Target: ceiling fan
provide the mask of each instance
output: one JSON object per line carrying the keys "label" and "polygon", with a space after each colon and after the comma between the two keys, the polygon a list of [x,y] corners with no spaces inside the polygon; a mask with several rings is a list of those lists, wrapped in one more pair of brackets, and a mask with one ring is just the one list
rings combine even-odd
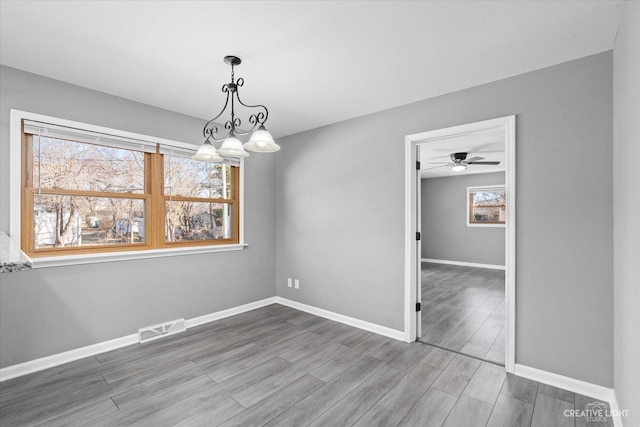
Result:
{"label": "ceiling fan", "polygon": [[433,169],[447,166],[451,167],[452,171],[458,172],[466,169],[470,165],[496,165],[500,164],[500,161],[481,161],[485,158],[476,156],[467,159],[468,153],[466,152],[459,152],[450,154],[451,162],[429,162],[429,164],[438,164],[442,165],[427,169]]}

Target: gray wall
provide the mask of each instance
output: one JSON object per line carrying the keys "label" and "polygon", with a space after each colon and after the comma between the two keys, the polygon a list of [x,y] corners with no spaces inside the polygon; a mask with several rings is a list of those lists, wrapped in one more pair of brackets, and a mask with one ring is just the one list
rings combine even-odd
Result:
{"label": "gray wall", "polygon": [[614,380],[614,386],[620,408],[629,410],[629,417],[623,420],[625,426],[640,426],[640,334],[638,330],[640,323],[640,276],[638,265],[640,258],[640,223],[637,216],[640,211],[640,203],[638,187],[640,183],[640,169],[637,164],[640,157],[640,68],[640,3],[628,1],[625,5],[624,13],[617,38],[614,53],[614,166],[613,179],[614,209]]}
{"label": "gray wall", "polygon": [[505,185],[505,172],[498,172],[423,179],[421,181],[421,206],[422,258],[498,265],[505,266],[505,227],[470,227],[466,226],[467,210],[467,186]]}
{"label": "gray wall", "polygon": [[[41,269],[25,272],[0,275],[0,366],[7,366],[138,332],[137,328],[180,317],[191,318],[273,296],[275,267],[274,250],[274,188],[275,156],[252,155],[245,162],[245,234],[249,248],[241,251]],[[9,112],[11,108],[197,144],[201,142],[203,121],[2,66],[0,75],[0,229],[9,232]]]}
{"label": "gray wall", "polygon": [[[277,295],[399,330],[403,330],[404,264],[404,141],[405,135],[517,113],[517,244],[517,324],[516,362],[605,386],[613,386],[612,339],[612,52],[603,53],[529,73],[328,126],[281,139],[283,150],[276,160],[276,252],[276,283]],[[557,215],[552,219],[541,218],[537,210],[541,201],[557,206]],[[286,277],[300,278],[301,290],[286,287]]]}

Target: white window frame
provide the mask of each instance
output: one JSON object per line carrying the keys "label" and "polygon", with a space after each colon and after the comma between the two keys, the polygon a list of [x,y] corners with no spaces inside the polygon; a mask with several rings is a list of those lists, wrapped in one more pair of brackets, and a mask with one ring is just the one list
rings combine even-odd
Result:
{"label": "white window frame", "polygon": [[465,222],[467,227],[495,227],[502,228],[506,227],[506,220],[504,224],[480,223],[473,223],[469,222],[470,202],[470,198],[469,196],[472,191],[475,192],[486,190],[488,191],[501,190],[506,193],[506,185],[501,185],[475,186],[467,187],[466,194],[466,201]]}
{"label": "white window frame", "polygon": [[[193,144],[176,141],[110,128],[63,119],[19,110],[10,109],[9,182],[10,191],[9,204],[10,213],[9,222],[9,234],[11,239],[17,246],[21,248],[21,206],[22,154],[22,120],[36,121],[98,133],[108,134],[118,137],[146,141],[164,146],[186,149],[195,149]],[[201,246],[163,249],[152,249],[144,250],[41,257],[33,258],[33,268],[51,267],[152,258],[194,254],[233,251],[241,250],[249,245],[244,240],[244,159],[240,158],[240,174],[239,202],[240,207],[239,236],[239,243],[235,244]]]}

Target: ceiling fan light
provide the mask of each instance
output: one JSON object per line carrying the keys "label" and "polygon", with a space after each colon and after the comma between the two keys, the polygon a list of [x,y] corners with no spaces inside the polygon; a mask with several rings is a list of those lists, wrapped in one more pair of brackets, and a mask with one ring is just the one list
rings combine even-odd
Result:
{"label": "ceiling fan light", "polygon": [[208,162],[222,162],[224,159],[216,152],[215,148],[208,139],[198,148],[196,153],[191,158],[192,160]]}
{"label": "ceiling fan light", "polygon": [[278,151],[281,147],[275,143],[272,136],[262,124],[260,126],[252,135],[249,141],[244,144],[244,148],[250,151],[257,152],[261,152],[265,153]]}
{"label": "ceiling fan light", "polygon": [[451,166],[451,170],[455,172],[459,172],[464,171],[467,167],[465,164],[457,163]]}
{"label": "ceiling fan light", "polygon": [[223,142],[222,146],[217,150],[218,154],[228,157],[236,157],[240,158],[249,156],[249,153],[244,150],[242,143],[239,139],[236,138],[234,134],[233,134],[226,138]]}

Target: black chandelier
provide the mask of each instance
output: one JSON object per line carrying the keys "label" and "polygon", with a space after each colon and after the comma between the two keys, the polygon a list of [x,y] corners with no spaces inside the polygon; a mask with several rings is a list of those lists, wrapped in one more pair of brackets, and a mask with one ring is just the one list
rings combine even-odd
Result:
{"label": "black chandelier", "polygon": [[[192,159],[208,162],[220,162],[224,160],[221,156],[232,157],[246,157],[250,155],[246,150],[257,152],[276,152],[281,148],[274,142],[273,138],[264,125],[268,117],[268,109],[263,105],[248,105],[242,102],[239,96],[238,89],[244,85],[244,79],[239,77],[236,82],[234,72],[234,66],[241,64],[241,59],[235,56],[225,56],[224,61],[231,66],[231,82],[222,86],[222,92],[226,94],[226,100],[221,112],[206,123],[203,129],[204,142]],[[249,115],[248,122],[251,126],[249,130],[245,131],[239,130],[243,121],[235,116],[235,110],[236,102],[247,109],[260,109],[257,113]],[[224,114],[230,102],[230,119],[224,123],[224,130],[219,129],[216,120]],[[246,135],[253,132],[248,142],[243,144],[237,137]],[[222,142],[221,147],[216,150],[211,141]]]}

